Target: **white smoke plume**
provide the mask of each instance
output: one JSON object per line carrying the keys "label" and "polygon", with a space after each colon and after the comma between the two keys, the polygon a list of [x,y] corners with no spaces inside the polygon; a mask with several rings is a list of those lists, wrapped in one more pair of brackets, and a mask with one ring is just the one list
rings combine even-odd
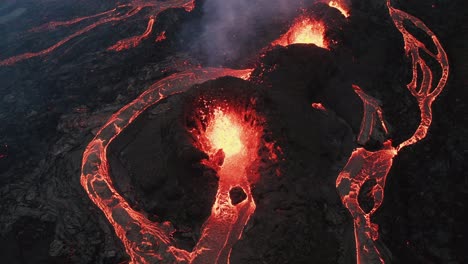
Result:
{"label": "white smoke plume", "polygon": [[[203,4],[202,33],[199,44],[204,52],[208,55],[212,63],[220,62],[228,60],[235,60],[242,52],[251,48],[255,43],[257,35],[265,31],[267,27],[272,25],[299,12],[303,4],[303,0],[205,0]],[[315,2],[313,0],[307,2]]]}

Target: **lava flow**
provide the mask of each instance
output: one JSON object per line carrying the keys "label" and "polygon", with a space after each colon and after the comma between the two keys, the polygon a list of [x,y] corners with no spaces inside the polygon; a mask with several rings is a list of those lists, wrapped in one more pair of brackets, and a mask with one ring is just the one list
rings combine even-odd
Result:
{"label": "lava flow", "polygon": [[112,46],[108,48],[108,50],[115,51],[120,51],[125,50],[136,47],[145,39],[148,38],[152,31],[154,22],[155,20],[154,18],[150,18],[148,22],[147,28],[143,34],[139,36],[135,36],[130,38],[121,40]]}
{"label": "lava flow", "polygon": [[[240,238],[244,227],[255,210],[256,206],[251,193],[252,175],[263,128],[256,122],[246,121],[244,110],[225,105],[209,104],[208,111],[201,115],[204,126],[193,131],[197,147],[209,156],[203,163],[216,171],[219,178],[218,189],[211,214],[204,224],[200,239],[191,252],[175,247],[172,235],[175,231],[170,222],[158,223],[150,221],[144,213],[134,210],[115,188],[110,174],[107,159],[107,147],[118,135],[146,109],[172,94],[185,91],[194,84],[227,75],[247,79],[252,70],[210,69],[189,71],[170,76],[158,82],[136,99],[113,115],[87,147],[83,156],[81,183],[91,199],[102,211],[123,243],[132,263],[151,263],[163,261],[167,263],[228,263],[233,244]],[[356,149],[336,179],[336,188],[343,204],[349,211],[353,219],[356,247],[357,263],[385,263],[384,259],[375,243],[379,237],[377,224],[372,222],[372,216],[383,203],[386,180],[394,159],[400,150],[425,138],[432,119],[431,105],[446,85],[449,71],[447,56],[437,37],[418,19],[400,10],[393,8],[388,0],[387,5],[391,18],[404,39],[406,54],[411,58],[413,78],[407,87],[416,98],[421,112],[421,121],[413,136],[396,147],[387,139],[379,151],[369,151],[362,147]],[[288,31],[272,44],[285,46],[297,43],[312,44],[328,49],[324,36],[326,27],[320,22],[303,16],[296,20]],[[385,138],[388,133],[379,100],[367,95],[359,86],[353,85],[354,90],[364,103],[364,114],[357,142],[363,146],[380,130]],[[431,37],[437,50],[435,54],[405,29],[404,21],[408,21]],[[363,187],[368,182],[374,183],[370,193],[374,201],[373,208],[369,210],[362,209],[358,198]],[[443,73],[433,89],[433,74],[421,51],[438,62]],[[151,33],[154,20],[150,20],[145,33],[132,41],[122,41],[114,50],[135,46]],[[117,21],[142,11],[136,8],[120,16],[113,17],[114,11],[103,14],[101,21]],[[243,193],[246,198],[235,203],[230,195],[233,189]],[[193,4],[192,1],[165,1],[156,3],[162,6],[166,3]],[[323,105],[316,103],[312,107],[324,111]],[[95,25],[63,42],[59,46],[72,38],[92,29]],[[1,60],[0,65],[10,64]],[[418,78],[420,69],[423,78]]]}
{"label": "lava flow", "polygon": [[72,40],[102,25],[113,23],[125,20],[136,15],[148,7],[152,12],[152,16],[148,18],[148,23],[146,31],[143,34],[121,40],[108,48],[108,50],[119,51],[136,47],[151,34],[155,18],[162,12],[168,9],[175,8],[183,8],[189,12],[195,7],[195,0],[172,0],[168,1],[154,0],[133,0],[128,3],[119,5],[115,8],[107,11],[92,15],[77,18],[66,21],[54,21],[32,29],[28,32],[37,33],[46,30],[52,31],[60,27],[71,26],[89,20],[100,18],[93,22],[62,39],[48,48],[38,51],[25,53],[1,60],[0,61],[0,66],[11,65],[24,60],[40,56],[46,55]]}
{"label": "lava flow", "polygon": [[[378,225],[372,222],[371,216],[376,212],[383,202],[386,179],[394,158],[400,150],[425,138],[432,120],[431,105],[444,88],[448,79],[449,67],[447,56],[437,37],[422,21],[406,13],[391,6],[390,0],[388,0],[387,5],[390,15],[398,30],[403,36],[406,55],[411,58],[413,79],[407,86],[413,96],[417,99],[421,114],[421,121],[414,135],[394,148],[390,140],[385,142],[382,149],[374,152],[361,148],[355,149],[344,168],[340,173],[336,181],[336,187],[343,203],[353,217],[355,237],[357,264],[372,263],[384,263],[385,261],[375,243],[378,238]],[[358,143],[363,144],[368,141],[376,126],[378,118],[382,127],[387,133],[380,106],[378,101],[366,94],[358,86],[354,86],[355,91],[364,102],[364,114],[358,139]],[[428,35],[432,40],[437,50],[436,54],[427,49],[425,45],[410,33],[404,26],[404,21],[408,21]],[[361,189],[366,182],[375,182],[370,193],[374,201],[373,209],[366,211],[362,208],[358,200]],[[420,54],[421,50],[437,61],[442,70],[442,74],[436,86],[433,89],[433,74],[431,69]],[[418,83],[418,66],[422,73],[422,81]]]}
{"label": "lava flow", "polygon": [[274,45],[287,46],[293,44],[314,44],[319,47],[323,48],[328,49],[328,43],[326,42],[324,37],[325,33],[325,26],[322,22],[314,20],[306,16],[301,16],[295,20],[293,24],[288,31],[284,34],[278,39],[272,42],[273,47]]}
{"label": "lava flow", "polygon": [[385,123],[382,110],[380,106],[380,102],[376,99],[368,95],[357,85],[353,85],[353,88],[356,94],[360,97],[363,102],[364,106],[364,116],[362,120],[360,131],[357,141],[359,144],[364,145],[369,140],[371,136],[377,132],[376,125],[376,121],[380,121],[380,126],[383,130],[385,136],[389,133]]}
{"label": "lava flow", "polygon": [[[250,122],[245,122],[246,110],[233,109],[228,106],[222,107],[217,106],[206,118],[207,122],[206,131],[200,133],[198,129],[194,134],[198,139],[198,147],[209,155],[209,159],[205,162],[217,171],[219,178],[218,189],[210,217],[205,222],[201,237],[193,252],[202,252],[204,254],[192,253],[192,263],[228,263],[233,244],[240,238],[244,228],[256,208],[250,186],[252,179],[250,170],[258,155],[258,149],[262,133],[262,127],[256,122],[257,118]],[[231,198],[230,193],[236,189],[245,195],[245,199],[236,203]]]}

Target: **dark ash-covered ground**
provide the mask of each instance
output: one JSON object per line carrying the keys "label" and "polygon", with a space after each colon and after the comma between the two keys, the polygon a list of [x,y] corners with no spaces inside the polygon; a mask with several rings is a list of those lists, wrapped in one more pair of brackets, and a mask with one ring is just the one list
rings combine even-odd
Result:
{"label": "dark ash-covered ground", "polygon": [[[228,77],[197,86],[186,94],[174,96],[145,112],[112,146],[111,165],[120,189],[138,207],[172,221],[180,228],[179,244],[189,249],[197,238],[200,226],[209,212],[216,187],[216,176],[201,167],[193,167],[198,157],[188,141],[183,121],[187,104],[197,93],[220,87],[230,90],[242,87],[262,99],[258,111],[268,119],[267,129],[284,152],[282,162],[261,168],[261,178],[253,190],[258,208],[232,253],[232,263],[354,263],[354,245],[351,220],[339,200],[334,187],[336,177],[355,145],[353,139],[358,131],[362,114],[362,103],[350,88],[352,83],[358,84],[368,93],[382,101],[385,117],[391,127],[391,136],[397,143],[410,135],[418,123],[417,105],[405,87],[409,79],[408,65],[403,55],[402,39],[388,17],[382,1],[354,1],[352,18],[345,23],[330,10],[321,14],[340,27],[330,29],[328,34],[342,43],[329,52],[315,47],[300,45],[271,50],[258,64],[254,55],[274,38],[275,30],[265,30],[239,57],[223,59],[226,66],[257,65],[252,84]],[[79,183],[81,156],[86,145],[107,118],[159,79],[192,64],[221,63],[198,53],[199,47],[187,44],[195,42],[203,10],[198,8],[192,13],[176,10],[165,11],[155,25],[156,31],[167,30],[168,40],[157,44],[150,40],[135,49],[120,53],[106,52],[105,48],[119,39],[143,31],[146,25],[143,19],[128,22],[117,28],[104,26],[47,56],[0,68],[0,157],[0,205],[0,254],[3,263],[119,263],[127,259],[123,248],[100,211],[90,201]],[[439,37],[449,56],[452,70],[448,85],[433,106],[434,120],[427,139],[401,152],[389,175],[384,203],[374,219],[380,226],[381,238],[393,263],[466,263],[468,242],[463,214],[468,186],[464,163],[468,149],[465,137],[468,133],[466,125],[467,105],[463,98],[468,59],[464,36],[468,34],[467,15],[461,1],[418,1],[399,2],[398,7],[422,19]],[[0,16],[6,15],[18,8],[26,8],[25,14],[10,22],[0,23],[0,33],[5,36],[0,44],[1,58],[53,43],[66,31],[40,37],[17,34],[46,21],[94,13],[109,8],[106,4],[45,1],[18,1],[0,11]],[[310,107],[311,102],[322,102],[332,111],[324,113]],[[278,165],[282,176],[275,174]]]}

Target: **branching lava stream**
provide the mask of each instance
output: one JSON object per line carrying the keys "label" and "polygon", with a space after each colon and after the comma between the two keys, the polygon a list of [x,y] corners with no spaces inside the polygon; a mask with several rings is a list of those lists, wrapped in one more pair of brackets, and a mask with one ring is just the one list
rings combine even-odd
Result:
{"label": "branching lava stream", "polygon": [[[387,6],[391,17],[404,39],[406,55],[411,57],[413,79],[407,86],[412,95],[417,99],[421,114],[421,122],[412,137],[393,148],[391,140],[386,141],[382,150],[373,152],[360,147],[353,152],[346,165],[337,178],[336,185],[338,192],[344,205],[352,215],[354,223],[357,263],[361,264],[374,263],[384,263],[385,261],[375,243],[378,238],[378,225],[372,222],[371,216],[376,212],[383,202],[386,179],[394,158],[400,150],[425,138],[432,120],[432,113],[431,106],[433,102],[445,86],[448,78],[449,70],[447,55],[435,34],[420,20],[406,13],[391,6],[390,0],[387,0]],[[364,102],[364,115],[358,139],[358,143],[364,144],[369,138],[372,132],[376,130],[377,118],[386,133],[385,123],[377,100],[364,93],[359,87],[355,85],[354,90]],[[437,50],[435,54],[427,49],[425,45],[405,29],[403,21],[409,21],[415,26],[425,32],[432,40]],[[370,193],[374,201],[374,207],[367,213],[360,205],[358,199],[361,189],[365,183],[372,180],[376,182]],[[421,50],[437,61],[442,70],[442,74],[433,90],[433,73],[428,64],[420,54]],[[418,66],[422,73],[422,81],[418,84]]]}

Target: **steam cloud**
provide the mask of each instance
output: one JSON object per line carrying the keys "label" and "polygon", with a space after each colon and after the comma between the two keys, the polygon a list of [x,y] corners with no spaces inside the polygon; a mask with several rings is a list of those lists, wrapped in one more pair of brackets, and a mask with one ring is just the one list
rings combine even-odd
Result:
{"label": "steam cloud", "polygon": [[297,13],[302,6],[302,0],[206,0],[203,5],[202,34],[198,44],[203,52],[209,57],[210,63],[220,63],[224,61],[235,60],[240,56],[242,52],[248,51],[260,44],[256,43],[257,35],[265,32],[267,28]]}

